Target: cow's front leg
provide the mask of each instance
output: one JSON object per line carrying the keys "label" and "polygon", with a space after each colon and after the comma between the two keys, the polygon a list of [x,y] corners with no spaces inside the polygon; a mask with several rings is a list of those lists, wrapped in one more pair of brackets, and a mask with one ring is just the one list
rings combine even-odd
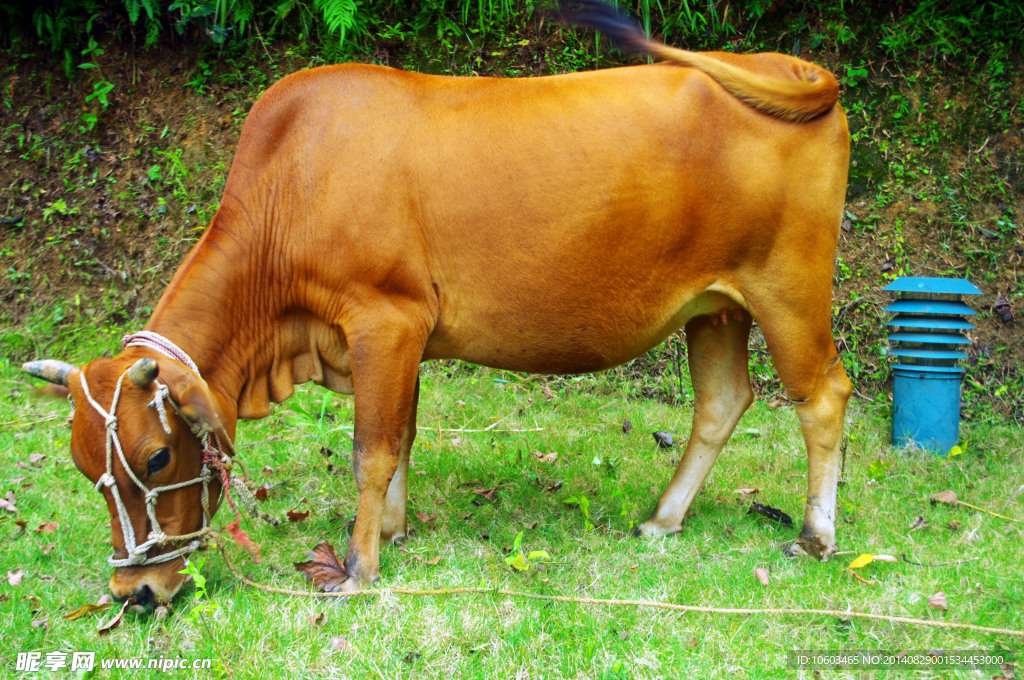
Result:
{"label": "cow's front leg", "polygon": [[349,577],[342,588],[346,590],[357,590],[379,580],[379,548],[382,538],[389,538],[404,527],[404,515],[408,446],[412,445],[419,364],[425,338],[400,325],[375,325],[372,329],[349,333],[355,393],[355,427],[353,453],[353,467],[359,495],[355,522],[344,565]]}

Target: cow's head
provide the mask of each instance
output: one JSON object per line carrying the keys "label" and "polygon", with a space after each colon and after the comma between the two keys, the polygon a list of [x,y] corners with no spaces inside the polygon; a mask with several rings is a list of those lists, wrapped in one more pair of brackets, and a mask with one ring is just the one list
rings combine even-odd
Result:
{"label": "cow's head", "polygon": [[[205,475],[203,436],[230,453],[232,432],[226,432],[220,414],[229,413],[225,404],[198,375],[180,363],[144,349],[133,348],[112,359],[99,359],[80,367],[57,361],[38,361],[23,365],[28,373],[66,387],[75,405],[70,448],[75,464],[102,493],[111,516],[114,573],[108,585],[117,599],[132,597],[141,602],[171,600],[184,582],[184,556],[198,545],[198,538],[163,540],[202,531],[204,525],[204,505],[212,515],[220,499],[221,486],[217,472],[208,465]],[[234,417],[226,419],[233,431]]]}

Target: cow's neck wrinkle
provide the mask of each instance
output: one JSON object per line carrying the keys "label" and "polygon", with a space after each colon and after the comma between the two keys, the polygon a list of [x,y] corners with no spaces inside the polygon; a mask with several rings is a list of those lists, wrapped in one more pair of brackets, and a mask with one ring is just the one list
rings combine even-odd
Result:
{"label": "cow's neck wrinkle", "polygon": [[353,394],[348,352],[343,335],[312,313],[299,308],[279,295],[258,294],[283,289],[281,273],[269,271],[266,263],[274,261],[254,253],[255,248],[241,249],[235,244],[245,243],[210,228],[186,259],[159,302],[145,329],[162,334],[190,355],[206,382],[225,402],[237,406],[236,418],[255,419],[271,414],[270,402],[280,403],[293,394],[294,385],[312,381],[340,393]]}

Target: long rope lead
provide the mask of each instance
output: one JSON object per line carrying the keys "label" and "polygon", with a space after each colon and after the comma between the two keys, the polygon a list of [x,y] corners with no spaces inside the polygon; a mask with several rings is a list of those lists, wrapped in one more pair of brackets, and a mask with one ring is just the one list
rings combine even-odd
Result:
{"label": "long rope lead", "polygon": [[607,599],[538,594],[498,588],[466,587],[435,589],[417,589],[401,587],[393,587],[385,590],[369,589],[350,592],[322,592],[284,588],[257,583],[240,572],[230,560],[222,540],[218,545],[229,570],[241,582],[251,587],[265,592],[299,597],[336,598],[377,597],[388,594],[433,597],[464,594],[497,595],[513,598],[578,604],[657,609],[662,610],[706,614],[792,616],[832,616],[848,619],[852,618],[905,624],[915,626],[939,628],[1016,636],[1024,638],[1024,631],[967,624],[861,612],[817,609],[767,608],[726,608],[688,605],[642,600]]}

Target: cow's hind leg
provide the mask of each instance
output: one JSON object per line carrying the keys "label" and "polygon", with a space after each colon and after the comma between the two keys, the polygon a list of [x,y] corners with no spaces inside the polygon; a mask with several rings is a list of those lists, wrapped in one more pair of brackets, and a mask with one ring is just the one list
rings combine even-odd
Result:
{"label": "cow's hind leg", "polygon": [[836,550],[835,525],[840,452],[846,404],[852,391],[852,386],[838,358],[830,328],[831,303],[830,290],[826,282],[815,299],[779,297],[766,307],[772,311],[759,321],[783,385],[796,408],[808,454],[808,487],[804,526],[796,544],[810,555],[823,559]]}
{"label": "cow's hind leg", "polygon": [[[374,311],[373,318],[345,331],[351,352],[355,399],[355,426],[353,452],[353,466],[359,494],[356,517],[344,565],[349,578],[342,587],[347,590],[356,590],[379,579],[379,548],[382,538],[404,526],[404,503],[405,481],[401,478],[392,491],[392,482],[407,463],[401,460],[411,444],[419,365],[427,332],[418,330],[395,310],[388,310],[384,301]],[[391,499],[390,509],[395,511],[399,494],[403,511],[401,521],[386,509],[386,499]]]}
{"label": "cow's hind leg", "polygon": [[645,535],[661,535],[680,531],[686,513],[741,416],[752,402],[753,396],[748,376],[747,345],[752,319],[745,311],[734,311],[731,315],[700,316],[687,323],[688,360],[694,392],[695,404],[691,435],[676,471],[663,493],[651,518],[639,527],[638,532]]}

